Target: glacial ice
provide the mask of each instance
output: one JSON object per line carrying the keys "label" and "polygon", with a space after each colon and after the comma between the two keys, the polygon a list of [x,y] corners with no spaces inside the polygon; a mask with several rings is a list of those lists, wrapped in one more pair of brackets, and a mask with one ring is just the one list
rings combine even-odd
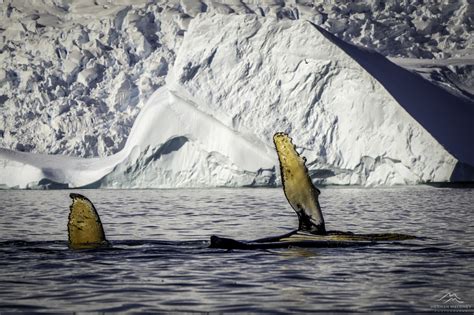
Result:
{"label": "glacial ice", "polygon": [[138,116],[125,146],[121,151],[111,156],[100,158],[81,158],[58,155],[49,155],[20,152],[0,148],[0,165],[2,169],[0,176],[0,183],[5,187],[21,188],[56,187],[82,187],[137,188],[150,187],[163,188],[180,187],[264,185],[275,184],[274,154],[272,148],[261,142],[251,135],[244,136],[227,127],[214,118],[199,111],[191,104],[181,99],[165,88],[161,88],[154,93]]}
{"label": "glacial ice", "polygon": [[[279,177],[271,136],[278,131],[289,132],[307,160],[312,179],[317,183],[373,186],[456,180],[473,180],[472,120],[474,108],[469,86],[469,66],[456,70],[466,74],[467,80],[439,80],[458,97],[395,65],[381,55],[349,45],[324,33],[318,25],[346,40],[372,48],[391,56],[469,56],[469,4],[453,4],[448,8],[457,18],[435,8],[425,11],[415,8],[405,11],[390,2],[386,6],[354,4],[341,6],[280,3],[260,5],[238,2],[200,1],[131,2],[124,0],[112,4],[107,1],[19,1],[7,1],[0,11],[3,49],[0,58],[4,62],[0,71],[0,144],[0,186],[24,188],[47,187],[185,187],[278,185]],[[423,23],[424,15],[447,21],[448,37],[433,24]],[[446,46],[443,52],[436,43],[420,40],[428,34]],[[426,121],[427,111],[435,109],[437,119]],[[417,31],[403,29],[409,19],[415,24]],[[452,69],[448,65],[439,68],[443,77]],[[382,27],[375,22],[375,17],[388,23]],[[414,96],[408,101],[403,92]]]}

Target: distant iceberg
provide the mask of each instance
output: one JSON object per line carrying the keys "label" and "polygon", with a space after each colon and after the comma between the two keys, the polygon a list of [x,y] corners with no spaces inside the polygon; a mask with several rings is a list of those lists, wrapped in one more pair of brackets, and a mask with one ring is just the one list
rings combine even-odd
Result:
{"label": "distant iceberg", "polygon": [[[155,92],[140,112],[123,149],[110,157],[85,159],[56,155],[43,155],[0,149],[0,186],[7,188],[66,187],[115,187],[119,188],[250,186],[279,185],[278,163],[271,139],[275,132],[282,131],[290,134],[307,161],[310,173],[315,182],[325,184],[374,186],[474,180],[474,173],[470,171],[474,162],[472,146],[473,127],[466,122],[474,116],[472,104],[448,94],[416,75],[402,69],[376,53],[354,47],[334,38],[308,21],[281,21],[249,15],[199,15],[192,20],[180,46],[174,65],[169,71],[165,86]],[[458,172],[461,163],[466,171]]]}

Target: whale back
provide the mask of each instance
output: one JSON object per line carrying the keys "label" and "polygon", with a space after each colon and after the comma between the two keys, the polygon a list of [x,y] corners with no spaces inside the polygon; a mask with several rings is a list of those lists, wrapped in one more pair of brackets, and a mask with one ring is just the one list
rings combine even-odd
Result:
{"label": "whale back", "polygon": [[70,193],[72,200],[68,221],[68,230],[69,246],[72,248],[96,248],[107,244],[102,224],[99,216],[92,202],[87,198],[79,194]]}
{"label": "whale back", "polygon": [[320,192],[313,184],[309,176],[307,168],[305,164],[306,160],[300,156],[296,150],[291,138],[286,133],[276,133],[273,138],[279,160],[284,193],[291,206],[297,214],[299,219],[299,230],[307,231],[313,234],[326,234],[324,219],[321,210],[318,199]]}

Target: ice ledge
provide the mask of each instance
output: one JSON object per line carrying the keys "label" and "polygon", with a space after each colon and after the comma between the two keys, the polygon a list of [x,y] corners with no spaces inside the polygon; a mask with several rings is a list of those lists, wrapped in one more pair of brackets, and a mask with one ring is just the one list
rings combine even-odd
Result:
{"label": "ice ledge", "polygon": [[275,161],[272,150],[251,135],[244,136],[225,126],[217,120],[201,112],[191,103],[185,101],[163,87],[154,93],[136,120],[124,149],[114,155],[103,158],[79,158],[57,155],[48,155],[18,152],[0,148],[0,188],[70,188],[74,187],[151,188],[240,186],[264,186],[276,184]]}

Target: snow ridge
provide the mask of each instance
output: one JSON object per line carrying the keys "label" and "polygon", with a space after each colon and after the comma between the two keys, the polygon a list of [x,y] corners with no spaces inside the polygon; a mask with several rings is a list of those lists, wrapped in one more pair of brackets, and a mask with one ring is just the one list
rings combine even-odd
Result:
{"label": "snow ridge", "polygon": [[0,176],[0,183],[3,187],[18,188],[36,188],[41,187],[56,188],[79,187],[138,188],[149,187],[162,188],[216,186],[255,186],[276,184],[273,152],[269,147],[250,136],[245,137],[228,128],[222,124],[171,93],[164,87],[154,93],[138,117],[124,148],[116,154],[102,158],[77,158],[60,155],[47,155],[19,152],[0,148],[0,166],[3,170]]}

